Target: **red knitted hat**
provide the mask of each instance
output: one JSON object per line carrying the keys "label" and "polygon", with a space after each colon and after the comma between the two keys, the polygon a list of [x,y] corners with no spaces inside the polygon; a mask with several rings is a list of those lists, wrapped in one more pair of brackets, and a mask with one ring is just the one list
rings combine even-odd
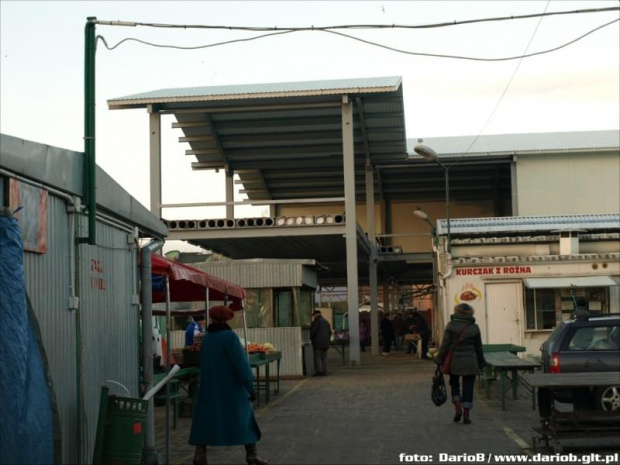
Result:
{"label": "red knitted hat", "polygon": [[231,320],[234,316],[234,311],[228,307],[222,306],[215,306],[209,309],[209,316],[212,320],[219,321],[226,321]]}

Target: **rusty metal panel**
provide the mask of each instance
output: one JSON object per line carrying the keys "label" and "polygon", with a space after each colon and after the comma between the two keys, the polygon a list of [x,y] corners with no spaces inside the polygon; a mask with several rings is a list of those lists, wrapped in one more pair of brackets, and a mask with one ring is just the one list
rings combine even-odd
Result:
{"label": "rusty metal panel", "polygon": [[70,247],[72,236],[69,229],[69,217],[64,200],[50,194],[48,201],[47,224],[47,236],[48,246],[46,254],[24,251],[24,268],[26,289],[39,325],[51,376],[59,413],[62,444],[62,463],[77,463],[76,447],[77,429],[76,401],[77,397],[76,376],[76,345],[75,330],[76,316],[74,311],[69,310],[70,282],[71,282]]}

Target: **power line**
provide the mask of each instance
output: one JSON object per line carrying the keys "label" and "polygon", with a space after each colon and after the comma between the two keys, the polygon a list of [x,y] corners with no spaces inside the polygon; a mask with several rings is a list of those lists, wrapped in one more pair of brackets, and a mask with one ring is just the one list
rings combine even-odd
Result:
{"label": "power line", "polygon": [[[510,78],[501,95],[495,105],[491,113],[484,124],[482,128],[464,153],[469,153],[469,151],[475,144],[482,134],[493,117],[503,99],[507,92],[519,69],[523,59],[520,59],[517,64]],[[537,24],[523,53],[526,54],[530,47],[543,19],[543,16],[540,16]],[[543,13],[545,13],[550,4],[551,0],[548,0],[545,6]]]}
{"label": "power line", "polygon": [[137,42],[146,45],[161,48],[168,48],[186,50],[192,50],[215,47],[225,45],[241,42],[251,41],[268,37],[296,32],[291,30],[284,30],[282,31],[269,33],[249,38],[237,39],[221,42],[210,44],[195,46],[180,46],[165,44],[157,44],[135,38],[126,38],[114,45],[110,47],[104,37],[99,35],[96,39],[100,39],[108,50],[113,50],[122,44],[130,41]]}
{"label": "power line", "polygon": [[150,23],[123,21],[104,21],[94,20],[94,24],[138,27],[136,26],[163,28],[235,30],[256,32],[275,31],[320,31],[342,29],[421,29],[447,27],[486,22],[492,22],[521,19],[528,19],[545,16],[597,13],[615,11],[620,11],[620,7],[608,7],[606,8],[574,10],[533,14],[476,19],[470,20],[435,23],[423,25],[383,25],[379,24],[375,25],[344,25],[317,27],[313,26],[307,27],[276,27],[231,26],[213,25],[182,25],[158,23]]}
{"label": "power line", "polygon": [[[566,47],[592,34],[597,31],[620,21],[620,19],[616,19],[597,27],[578,37],[562,45],[549,49],[532,53],[509,57],[492,58],[472,57],[465,56],[416,52],[399,49],[332,30],[324,29],[314,29],[314,31],[329,33],[361,42],[373,46],[404,54],[416,56],[423,56],[437,58],[443,58],[489,62],[507,61],[532,57],[556,51]],[[186,50],[192,50],[220,46],[240,42],[256,40],[276,35],[286,34],[301,31],[289,29],[256,36],[251,38],[239,39],[197,46],[180,46],[165,44],[157,44],[134,38],[125,38],[110,48],[105,39],[101,36],[97,36],[97,39],[101,39],[105,47],[109,50],[113,50],[125,42],[134,41],[146,45],[161,48],[170,48]],[[303,29],[303,31],[308,31],[308,29]]]}
{"label": "power line", "polygon": [[509,57],[493,58],[472,57],[455,55],[437,54],[425,53],[408,51],[384,45],[363,39],[358,38],[350,35],[334,31],[322,31],[356,40],[370,45],[400,53],[417,56],[422,56],[438,58],[445,58],[465,60],[490,62],[507,61],[518,59],[527,58],[548,53],[559,50],[568,46],[607,26],[620,21],[620,19],[616,19],[597,27],[578,37],[562,45],[549,49],[533,53]]}

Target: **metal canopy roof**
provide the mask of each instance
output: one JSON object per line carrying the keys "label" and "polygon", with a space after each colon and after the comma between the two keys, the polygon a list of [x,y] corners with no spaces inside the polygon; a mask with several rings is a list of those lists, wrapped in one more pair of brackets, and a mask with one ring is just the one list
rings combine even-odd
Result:
{"label": "metal canopy roof", "polygon": [[[178,141],[190,144],[186,154],[196,158],[192,169],[223,169],[239,175],[243,193],[251,200],[325,199],[344,196],[342,129],[342,102],[345,95],[353,104],[353,121],[356,176],[356,195],[359,201],[365,198],[365,166],[368,159],[374,168],[375,196],[389,201],[410,200],[445,201],[444,170],[416,155],[408,156],[417,140],[406,140],[402,83],[400,76],[375,78],[165,89],[107,100],[110,109],[147,108],[151,111],[174,115],[177,121],[173,126],[184,131]],[[500,204],[510,204],[510,164],[515,150],[532,148],[517,145],[514,138],[498,136],[480,136],[473,147],[479,152],[473,153],[468,148],[475,138],[444,138],[444,146],[438,137],[421,142],[433,147],[450,167],[450,194],[454,201],[494,199]],[[198,231],[191,237],[182,237],[185,232],[173,232],[171,238],[182,239],[235,258],[314,258],[329,266],[331,275],[320,274],[319,280],[335,282],[346,277],[343,235],[318,235],[314,232],[302,237],[287,232],[275,237],[265,237],[263,233],[241,239],[231,237],[229,232],[212,232]],[[381,268],[387,273],[418,279],[414,275],[421,265],[398,260],[382,263]],[[586,144],[576,141],[554,148],[551,138],[539,136],[536,143],[551,152]],[[360,278],[365,280],[367,256],[358,249]],[[503,150],[511,144],[514,150]],[[422,278],[430,276],[430,269]]]}
{"label": "metal canopy roof", "polygon": [[227,169],[239,175],[244,188],[241,192],[253,200],[338,197],[344,194],[342,150],[342,98],[345,94],[354,104],[354,143],[359,196],[364,194],[363,173],[366,157],[374,164],[405,162],[407,157],[403,97],[400,77],[373,78],[208,87],[184,89],[166,89],[108,100],[109,109],[141,108],[150,105],[162,113],[173,113],[178,121],[172,126],[181,129],[184,135],[178,141],[190,143],[186,154],[197,158],[192,164],[193,169]]}

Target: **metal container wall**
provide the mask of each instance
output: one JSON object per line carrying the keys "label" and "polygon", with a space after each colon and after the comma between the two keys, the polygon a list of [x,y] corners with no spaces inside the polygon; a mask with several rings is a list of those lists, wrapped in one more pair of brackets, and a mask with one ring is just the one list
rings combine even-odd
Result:
{"label": "metal container wall", "polygon": [[64,200],[49,194],[47,220],[47,233],[48,249],[46,254],[24,252],[24,268],[26,289],[39,325],[52,379],[59,412],[62,443],[62,463],[77,463],[76,446],[77,435],[76,340],[76,312],[69,309],[70,286],[71,278],[70,255],[70,246],[73,235],[69,231],[69,217]]}
{"label": "metal container wall", "polygon": [[[276,349],[282,353],[280,368],[280,376],[303,377],[301,327],[277,327],[275,328],[248,328],[247,333],[248,341],[255,343],[264,343],[269,342],[274,345]],[[245,337],[243,329],[235,329],[235,331],[241,338]]]}
{"label": "metal container wall", "polygon": [[[81,276],[81,320],[83,356],[82,364],[86,444],[90,446],[85,457],[92,457],[96,433],[101,386],[109,379],[125,386],[130,393],[125,392],[114,383],[106,383],[110,388],[110,392],[127,397],[139,397],[139,326],[138,309],[131,303],[134,294],[135,266],[135,248],[130,227],[125,230],[98,221],[97,228],[97,246],[83,245],[80,264]],[[82,217],[84,236],[87,231],[87,217]]]}
{"label": "metal container wall", "polygon": [[[45,254],[24,252],[25,285],[39,324],[51,375],[59,412],[62,444],[62,463],[91,462],[97,425],[100,390],[103,383],[109,379],[122,383],[128,388],[131,396],[137,396],[139,371],[138,309],[132,303],[136,273],[136,250],[128,239],[131,230],[97,221],[98,246],[79,245],[81,293],[80,300],[82,376],[81,384],[83,392],[81,423],[82,437],[82,460],[78,456],[78,392],[77,381],[78,333],[76,329],[77,311],[69,309],[72,267],[71,246],[74,234],[70,229],[70,214],[64,199],[50,193],[47,216],[47,233],[48,249]],[[87,217],[75,221],[82,225],[82,236],[87,232]],[[124,391],[110,384],[111,391],[120,394]]]}
{"label": "metal container wall", "polygon": [[218,277],[247,288],[301,287],[305,285],[311,287],[316,287],[316,271],[310,267],[316,263],[312,260],[273,260],[242,260],[215,262],[192,263],[191,266]]}

